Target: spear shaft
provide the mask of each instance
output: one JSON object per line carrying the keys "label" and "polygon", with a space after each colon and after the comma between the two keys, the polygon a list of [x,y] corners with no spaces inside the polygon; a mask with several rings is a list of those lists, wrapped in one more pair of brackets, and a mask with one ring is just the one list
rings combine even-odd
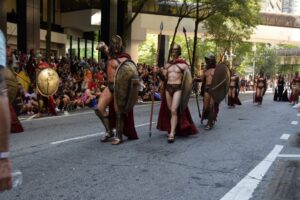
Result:
{"label": "spear shaft", "polygon": [[[152,99],[151,106],[150,120],[149,129],[149,139],[152,135],[152,124],[153,118],[154,102],[155,87],[156,77],[156,72],[153,72],[153,77],[152,94],[151,101]],[[163,27],[163,22],[161,22],[160,27],[160,33],[159,35],[160,37],[158,41],[158,46],[157,53],[158,51],[157,61],[157,65],[159,62],[159,56],[161,43],[161,39]]]}

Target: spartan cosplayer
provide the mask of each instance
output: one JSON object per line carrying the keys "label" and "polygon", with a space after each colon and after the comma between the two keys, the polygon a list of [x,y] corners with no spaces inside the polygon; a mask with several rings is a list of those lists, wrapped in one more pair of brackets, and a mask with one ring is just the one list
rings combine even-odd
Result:
{"label": "spartan cosplayer", "polygon": [[228,96],[228,104],[229,108],[234,108],[236,104],[237,105],[241,105],[241,103],[238,97],[239,92],[240,88],[239,80],[239,76],[236,74],[234,69],[231,69],[231,74],[229,87]]}
{"label": "spartan cosplayer", "polygon": [[202,86],[201,90],[201,94],[204,98],[203,99],[203,110],[202,114],[201,123],[206,119],[208,120],[206,127],[205,125],[205,130],[211,130],[214,125],[217,119],[217,115],[219,110],[219,103],[223,100],[226,95],[228,91],[230,76],[230,72],[227,66],[223,63],[217,65],[215,56],[211,52],[205,57],[206,67],[204,73]]}
{"label": "spartan cosplayer", "polygon": [[292,92],[290,98],[290,103],[291,101],[293,105],[299,102],[300,86],[300,80],[299,73],[297,72],[295,72],[295,75],[293,79],[292,78],[291,87],[290,85]]}
{"label": "spartan cosplayer", "polygon": [[13,133],[20,133],[24,131],[23,127],[20,121],[17,116],[17,115],[13,106],[13,103],[17,95],[19,87],[18,85],[18,81],[15,75],[15,73],[10,65],[10,63],[12,63],[11,49],[8,45],[6,48],[6,67],[3,71],[3,74],[5,79],[7,90],[8,97],[9,101],[9,107],[11,119],[11,128],[10,132]]}
{"label": "spartan cosplayer", "polygon": [[257,79],[256,87],[255,96],[254,102],[258,103],[258,105],[261,105],[263,100],[263,97],[267,89],[267,81],[265,77],[264,76],[263,72],[260,72],[260,74],[258,78]]}
{"label": "spartan cosplayer", "polygon": [[38,108],[38,112],[37,117],[40,117],[44,110],[46,109],[47,113],[51,113],[54,116],[58,115],[55,109],[54,99],[53,95],[57,92],[59,86],[59,82],[60,80],[58,75],[56,71],[53,69],[51,67],[47,62],[43,61],[41,54],[37,54],[35,58],[37,63],[36,72],[36,82],[37,90]]}
{"label": "spartan cosplayer", "polygon": [[9,141],[10,119],[10,112],[8,106],[9,102],[8,101],[6,84],[5,83],[5,78],[4,71],[6,67],[6,56],[5,39],[4,35],[0,29],[0,192],[11,188],[12,186],[11,171],[11,164],[9,158]]}
{"label": "spartan cosplayer", "polygon": [[[100,42],[97,48],[99,50],[106,54],[108,58],[106,65],[106,71],[108,82],[107,86],[101,94],[95,113],[101,120],[106,130],[105,134],[101,137],[101,142],[106,142],[113,137],[112,144],[115,145],[122,143],[122,137],[123,133],[129,139],[138,139],[134,124],[133,107],[138,97],[139,81],[138,73],[136,67],[136,66],[129,55],[123,52],[122,41],[121,37],[117,35],[113,35],[111,41],[109,48],[104,42]],[[116,137],[114,137],[113,128],[116,128]],[[108,106],[109,108],[109,112],[105,111]]]}
{"label": "spartan cosplayer", "polygon": [[189,68],[189,66],[184,59],[180,58],[181,52],[181,48],[178,44],[174,44],[171,51],[172,60],[167,63],[164,69],[163,75],[166,79],[165,86],[165,90],[164,94],[158,119],[158,130],[169,131],[168,140],[169,143],[174,143],[175,135],[186,135],[195,134],[198,132],[192,120],[189,110],[187,106],[190,95],[192,88],[192,77]]}

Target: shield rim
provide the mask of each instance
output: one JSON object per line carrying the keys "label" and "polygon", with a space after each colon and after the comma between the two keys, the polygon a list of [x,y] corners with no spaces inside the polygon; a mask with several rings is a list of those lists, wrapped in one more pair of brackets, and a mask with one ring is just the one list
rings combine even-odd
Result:
{"label": "shield rim", "polygon": [[42,96],[49,97],[54,95],[57,91],[59,87],[59,81],[58,83],[56,87],[55,88],[54,92],[50,94],[47,95],[40,90],[39,83],[38,84],[39,77],[43,71],[47,70],[51,70],[51,71],[55,72],[58,78],[58,81],[60,78],[58,74],[55,70],[50,68],[46,68],[46,69],[41,70],[37,77],[36,82],[37,80],[36,86],[38,90],[38,91]]}
{"label": "shield rim", "polygon": [[[188,105],[190,98],[190,96],[192,92],[192,85],[191,85],[188,97],[189,97],[186,103],[184,103],[183,98],[184,98],[182,94],[184,93],[181,94],[180,102],[179,111],[181,113],[183,113],[186,108]],[[188,72],[191,78],[192,81],[192,77],[191,70],[189,68],[185,70],[183,75],[182,80],[181,86],[182,92],[185,91],[186,88],[184,88],[184,81],[188,79],[185,78],[187,75]]]}
{"label": "shield rim", "polygon": [[[118,110],[120,109],[117,107],[119,107],[118,102],[119,102],[117,97],[115,96],[117,96],[116,89],[116,83],[117,77],[121,68],[121,65],[122,67],[124,63],[129,62],[133,63],[136,68],[135,69],[135,70],[138,76],[138,74],[137,67],[135,62],[133,60],[129,59],[126,60],[120,63],[116,71],[114,78],[114,86],[115,90],[113,95],[114,99],[114,104],[115,104],[114,106],[118,108]],[[128,113],[132,108],[128,108],[127,104],[124,109],[124,110],[118,111],[124,113]]]}
{"label": "shield rim", "polygon": [[230,79],[230,70],[228,66],[224,63],[220,63],[216,66],[215,70],[212,80],[213,83],[214,81],[214,76],[216,71],[219,65],[220,67],[221,65],[225,67],[227,70],[226,69],[227,75],[225,77],[227,81],[225,81],[224,85],[226,82],[226,91],[223,98],[221,99],[223,100],[217,101],[216,102],[216,98],[214,94],[215,93],[211,93],[212,98],[213,98],[216,103],[220,103],[221,102],[225,99],[229,89]]}

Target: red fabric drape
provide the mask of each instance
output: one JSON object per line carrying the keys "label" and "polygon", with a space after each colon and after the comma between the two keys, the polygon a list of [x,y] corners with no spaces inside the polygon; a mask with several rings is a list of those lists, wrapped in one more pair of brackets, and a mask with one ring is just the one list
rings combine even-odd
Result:
{"label": "red fabric drape", "polygon": [[[179,115],[178,123],[176,129],[176,135],[179,136],[183,136],[192,135],[198,133],[198,131],[194,124],[189,110],[188,106],[183,113]],[[170,122],[171,116],[171,114],[167,106],[167,103],[165,97],[165,91],[163,91],[161,105],[158,118],[157,127],[160,131],[166,131],[170,134],[171,126]]]}
{"label": "red fabric drape", "polygon": [[[134,119],[133,110],[132,110],[127,114],[126,114],[124,118],[124,123],[123,134],[130,140],[138,139],[138,136],[135,128]],[[116,128],[116,114],[114,106],[114,101],[112,101],[109,106],[109,119],[111,128]]]}
{"label": "red fabric drape", "polygon": [[18,118],[16,113],[12,105],[10,103],[9,106],[11,117],[11,133],[19,133],[24,132],[24,130],[21,123]]}

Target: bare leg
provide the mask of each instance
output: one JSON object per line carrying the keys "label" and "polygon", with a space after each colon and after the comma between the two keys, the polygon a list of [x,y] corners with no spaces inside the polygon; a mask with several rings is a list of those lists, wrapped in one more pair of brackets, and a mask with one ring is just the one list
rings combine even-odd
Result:
{"label": "bare leg", "polygon": [[100,99],[99,97],[97,108],[103,116],[108,116],[108,111],[107,113],[106,109],[109,105],[113,98],[113,95],[112,94],[107,87],[106,87],[102,93],[101,94]]}
{"label": "bare leg", "polygon": [[171,110],[170,108],[171,112],[171,134],[173,133],[175,136],[175,131],[178,121],[178,113],[177,113],[180,101],[182,91],[178,91],[174,93],[172,101]]}
{"label": "bare leg", "polygon": [[175,132],[178,121],[178,114],[177,112],[180,101],[181,95],[181,91],[178,91],[174,93],[173,97],[168,93],[170,92],[166,92],[166,98],[168,107],[171,113],[171,121],[170,119],[171,127],[170,133],[168,139],[168,140],[170,143],[175,141],[174,140]]}
{"label": "bare leg", "polygon": [[257,96],[259,99],[259,100],[258,104],[261,105],[262,101],[261,103],[262,95],[262,89],[261,88],[257,88],[256,92],[257,90]]}
{"label": "bare leg", "polygon": [[113,97],[111,93],[108,88],[105,88],[100,97],[98,103],[97,108],[95,111],[96,115],[99,117],[103,124],[106,130],[106,131],[105,135],[101,138],[101,142],[107,142],[109,138],[113,137],[113,135],[112,131],[110,127],[108,116],[108,112],[106,110],[112,100]]}

